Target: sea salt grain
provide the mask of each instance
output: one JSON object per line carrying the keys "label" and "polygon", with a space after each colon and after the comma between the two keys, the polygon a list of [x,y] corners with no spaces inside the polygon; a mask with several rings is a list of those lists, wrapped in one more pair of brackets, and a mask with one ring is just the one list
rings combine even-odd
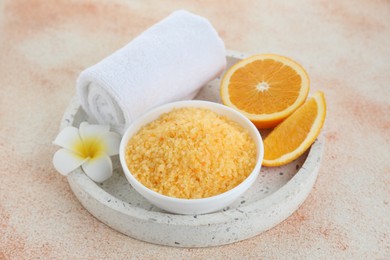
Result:
{"label": "sea salt grain", "polygon": [[210,110],[202,108],[180,108],[164,114],[154,121],[145,126],[129,140],[126,151],[126,162],[130,171],[138,181],[147,187],[162,194],[173,197],[190,199],[210,197],[232,189],[243,181],[252,171],[256,163],[256,145],[246,130],[233,121]]}

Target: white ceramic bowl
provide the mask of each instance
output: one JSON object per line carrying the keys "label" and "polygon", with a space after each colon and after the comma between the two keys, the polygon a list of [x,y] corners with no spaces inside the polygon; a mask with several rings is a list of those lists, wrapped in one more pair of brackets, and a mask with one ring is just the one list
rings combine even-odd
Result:
{"label": "white ceramic bowl", "polygon": [[[213,212],[221,209],[232,203],[242,195],[254,182],[259,174],[264,153],[263,142],[260,133],[250,121],[240,113],[226,106],[214,102],[195,100],[189,101],[181,101],[167,104],[156,108],[146,114],[134,122],[126,131],[122,139],[120,146],[120,161],[127,179],[136,191],[137,191],[151,203],[160,208],[172,213],[183,214],[203,214]],[[125,158],[126,147],[129,141],[142,127],[158,118],[161,114],[166,113],[175,108],[181,108],[184,107],[192,107],[207,108],[236,122],[249,132],[250,135],[256,144],[257,152],[257,161],[253,170],[250,174],[244,181],[234,188],[218,195],[210,197],[198,199],[183,199],[166,196],[152,190],[146,187],[136,179],[128,169]]]}

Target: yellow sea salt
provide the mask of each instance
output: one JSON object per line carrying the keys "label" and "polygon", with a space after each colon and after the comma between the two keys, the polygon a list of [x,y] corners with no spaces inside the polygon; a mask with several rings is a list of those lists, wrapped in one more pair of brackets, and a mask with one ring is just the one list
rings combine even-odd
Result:
{"label": "yellow sea salt", "polygon": [[246,130],[235,122],[208,109],[191,107],[193,108],[178,108],[162,115],[156,120],[148,124],[129,140],[126,151],[126,162],[131,173],[145,186],[155,191],[168,196],[187,199],[204,198],[216,195],[232,189],[243,181],[251,172],[254,168],[256,163],[256,145]]}

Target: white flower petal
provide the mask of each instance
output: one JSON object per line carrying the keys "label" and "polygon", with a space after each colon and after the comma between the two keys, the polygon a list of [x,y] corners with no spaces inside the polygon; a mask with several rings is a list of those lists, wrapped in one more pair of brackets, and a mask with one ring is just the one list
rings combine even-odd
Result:
{"label": "white flower petal", "polygon": [[100,137],[109,132],[110,128],[108,125],[99,125],[89,124],[85,122],[80,123],[79,132],[81,139],[92,138],[100,139]]}
{"label": "white flower petal", "polygon": [[53,159],[53,164],[56,170],[63,175],[66,175],[77,168],[81,165],[86,161],[89,159],[87,158],[83,158],[72,152],[66,149],[60,149],[54,154]]}
{"label": "white flower petal", "polygon": [[66,127],[59,133],[53,143],[67,149],[71,151],[77,152],[75,144],[80,143],[81,143],[81,139],[80,138],[78,129],[74,127]]}
{"label": "white flower petal", "polygon": [[103,139],[105,143],[105,151],[107,155],[111,156],[119,154],[119,149],[121,140],[121,136],[119,134],[112,132],[107,132],[103,137]]}
{"label": "white flower petal", "polygon": [[87,175],[90,178],[94,181],[99,183],[104,181],[110,177],[111,177],[112,173],[112,163],[110,157],[106,155],[105,155],[89,160],[82,165],[82,167],[84,171]]}

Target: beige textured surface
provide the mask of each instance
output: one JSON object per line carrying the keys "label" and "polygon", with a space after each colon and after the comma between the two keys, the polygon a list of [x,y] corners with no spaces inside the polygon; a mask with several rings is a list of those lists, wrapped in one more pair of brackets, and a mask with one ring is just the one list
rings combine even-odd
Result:
{"label": "beige textured surface", "polygon": [[[187,258],[256,258],[260,257],[275,258],[384,258],[390,255],[390,25],[390,3],[386,1],[302,1],[175,1],[83,1],[5,0],[0,3],[0,174],[0,259],[33,258],[116,258],[145,257],[154,259]],[[72,193],[65,178],[56,173],[51,164],[52,155],[58,149],[50,143],[57,133],[62,114],[70,99],[75,93],[75,81],[79,72],[121,47],[138,34],[173,11],[182,8],[206,17],[211,21],[223,38],[228,49],[249,53],[276,53],[288,56],[300,62],[307,70],[311,78],[311,93],[318,89],[325,91],[328,104],[328,114],[325,128],[327,141],[322,166],[314,190],[300,209],[292,216],[272,230],[245,241],[225,246],[203,249],[181,249],[152,245],[129,238],[100,223],[83,208]]]}

